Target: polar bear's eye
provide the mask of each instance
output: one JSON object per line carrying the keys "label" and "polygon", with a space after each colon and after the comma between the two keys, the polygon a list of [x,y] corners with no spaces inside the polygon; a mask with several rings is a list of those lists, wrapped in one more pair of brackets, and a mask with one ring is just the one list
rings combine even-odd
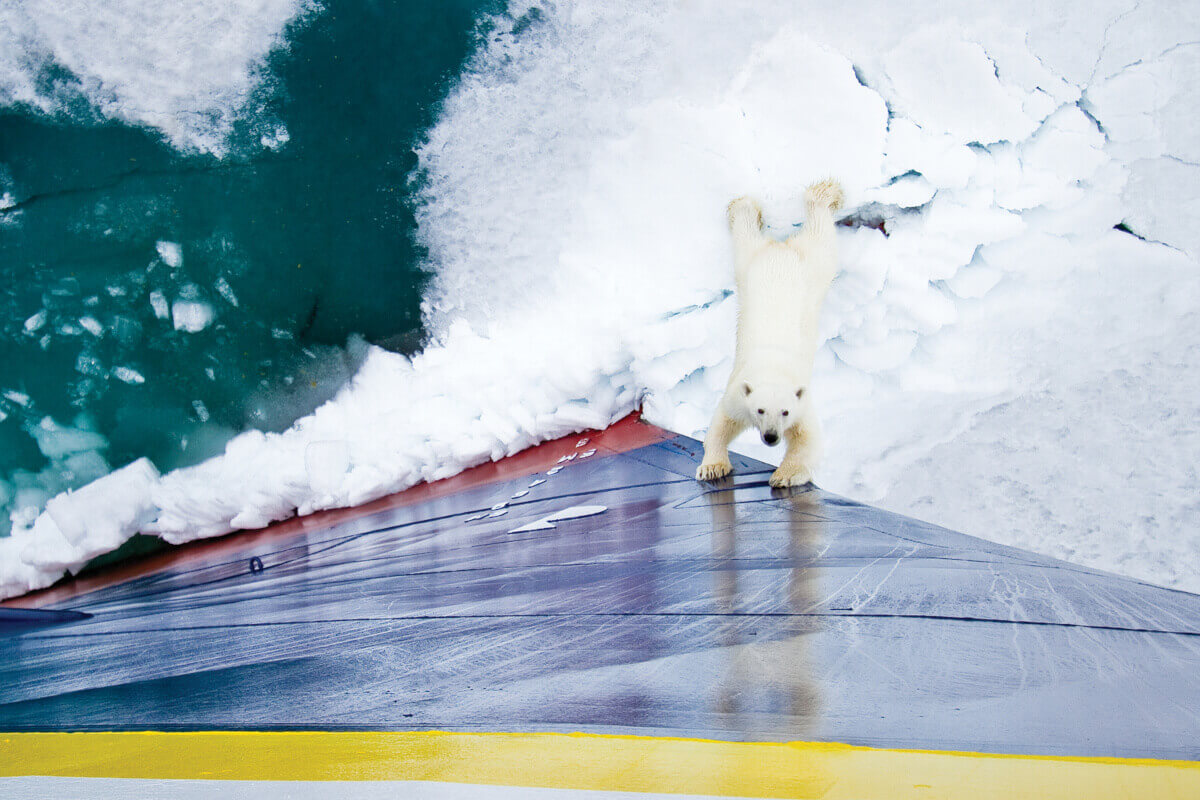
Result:
{"label": "polar bear's eye", "polygon": [[761,415],[762,414],[764,414],[764,409],[761,408],[757,410],[757,413]]}
{"label": "polar bear's eye", "polygon": [[788,410],[783,410],[781,415],[785,417],[788,416],[789,412]]}

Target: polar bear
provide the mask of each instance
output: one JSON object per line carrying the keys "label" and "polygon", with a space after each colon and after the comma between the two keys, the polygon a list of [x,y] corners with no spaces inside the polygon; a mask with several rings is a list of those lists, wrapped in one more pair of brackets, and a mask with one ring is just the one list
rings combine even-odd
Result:
{"label": "polar bear", "polygon": [[769,447],[786,438],[786,455],[769,480],[772,487],[800,486],[810,481],[821,451],[819,424],[813,405],[809,386],[817,344],[819,314],[828,289],[836,273],[835,223],[831,212],[843,204],[843,191],[837,182],[831,179],[812,184],[806,191],[807,220],[800,233],[780,242],[763,233],[761,209],[756,202],[744,196],[729,203],[728,218],[734,245],[735,279],[739,308],[734,368],[704,440],[704,458],[696,474],[697,480],[716,480],[732,472],[727,446],[745,428],[754,427]]}

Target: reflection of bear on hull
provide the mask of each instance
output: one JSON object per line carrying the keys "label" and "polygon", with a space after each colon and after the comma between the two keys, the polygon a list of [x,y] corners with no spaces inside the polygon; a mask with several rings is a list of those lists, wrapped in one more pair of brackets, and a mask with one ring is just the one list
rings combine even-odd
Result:
{"label": "reflection of bear on hull", "polygon": [[836,270],[836,246],[832,211],[842,206],[842,190],[833,179],[815,183],[806,190],[807,220],[801,232],[781,243],[763,234],[761,209],[752,199],[740,198],[729,204],[728,216],[734,244],[735,274],[739,306],[735,365],[704,442],[704,459],[697,472],[698,480],[717,480],[732,471],[727,448],[732,439],[746,427],[755,427],[768,446],[786,438],[787,450],[782,462],[769,479],[773,487],[798,486],[810,481],[820,454],[820,428],[811,400],[809,385],[817,343],[819,311]]}

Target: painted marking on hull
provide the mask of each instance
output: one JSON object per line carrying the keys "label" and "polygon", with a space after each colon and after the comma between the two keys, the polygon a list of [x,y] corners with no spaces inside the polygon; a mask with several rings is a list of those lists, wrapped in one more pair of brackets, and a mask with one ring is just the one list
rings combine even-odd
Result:
{"label": "painted marking on hull", "polygon": [[567,508],[553,513],[535,521],[508,531],[508,533],[515,533],[554,529],[556,522],[598,515],[607,511],[607,507],[599,505],[591,506],[581,505]]}
{"label": "painted marking on hull", "polygon": [[210,732],[0,733],[0,776],[48,776],[147,779],[297,781],[422,781],[585,790],[695,794],[750,797],[893,798],[963,797],[984,800],[1018,797],[1061,798],[1192,798],[1200,796],[1200,762],[1141,759],[1083,758],[882,749],[821,742],[741,742],[587,734],[409,732]]}

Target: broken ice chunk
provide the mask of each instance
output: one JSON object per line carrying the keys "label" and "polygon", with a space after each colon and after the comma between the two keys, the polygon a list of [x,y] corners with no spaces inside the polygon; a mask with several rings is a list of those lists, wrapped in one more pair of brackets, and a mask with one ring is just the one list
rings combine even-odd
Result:
{"label": "broken ice chunk", "polygon": [[95,317],[89,316],[79,318],[80,325],[95,336],[99,337],[104,334],[104,329],[101,323]]}
{"label": "broken ice chunk", "polygon": [[150,292],[149,297],[156,318],[161,319],[167,319],[170,315],[169,307],[166,299],[162,292],[156,290]]}
{"label": "broken ice chunk", "polygon": [[215,282],[214,285],[219,294],[228,302],[236,308],[239,304],[238,299],[231,286],[224,277],[218,277]]}
{"label": "broken ice chunk", "polygon": [[91,450],[107,449],[109,443],[103,435],[84,428],[85,420],[76,420],[80,424],[76,427],[62,426],[47,415],[37,426],[32,427],[30,431],[43,455],[51,459],[60,459],[70,454]]}
{"label": "broken ice chunk", "polygon": [[133,368],[122,366],[117,366],[112,369],[113,376],[122,381],[129,384],[140,384],[145,382],[145,377],[139,372]]}
{"label": "broken ice chunk", "polygon": [[211,322],[215,315],[212,306],[205,302],[180,299],[175,301],[171,308],[172,319],[175,330],[180,330],[190,333],[194,333],[204,330]]}
{"label": "broken ice chunk", "polygon": [[24,325],[25,332],[33,333],[43,327],[47,319],[47,311],[42,309],[25,320]]}
{"label": "broken ice chunk", "polygon": [[183,262],[182,251],[181,247],[178,243],[160,240],[156,244],[157,253],[164,263],[173,268],[181,266]]}

